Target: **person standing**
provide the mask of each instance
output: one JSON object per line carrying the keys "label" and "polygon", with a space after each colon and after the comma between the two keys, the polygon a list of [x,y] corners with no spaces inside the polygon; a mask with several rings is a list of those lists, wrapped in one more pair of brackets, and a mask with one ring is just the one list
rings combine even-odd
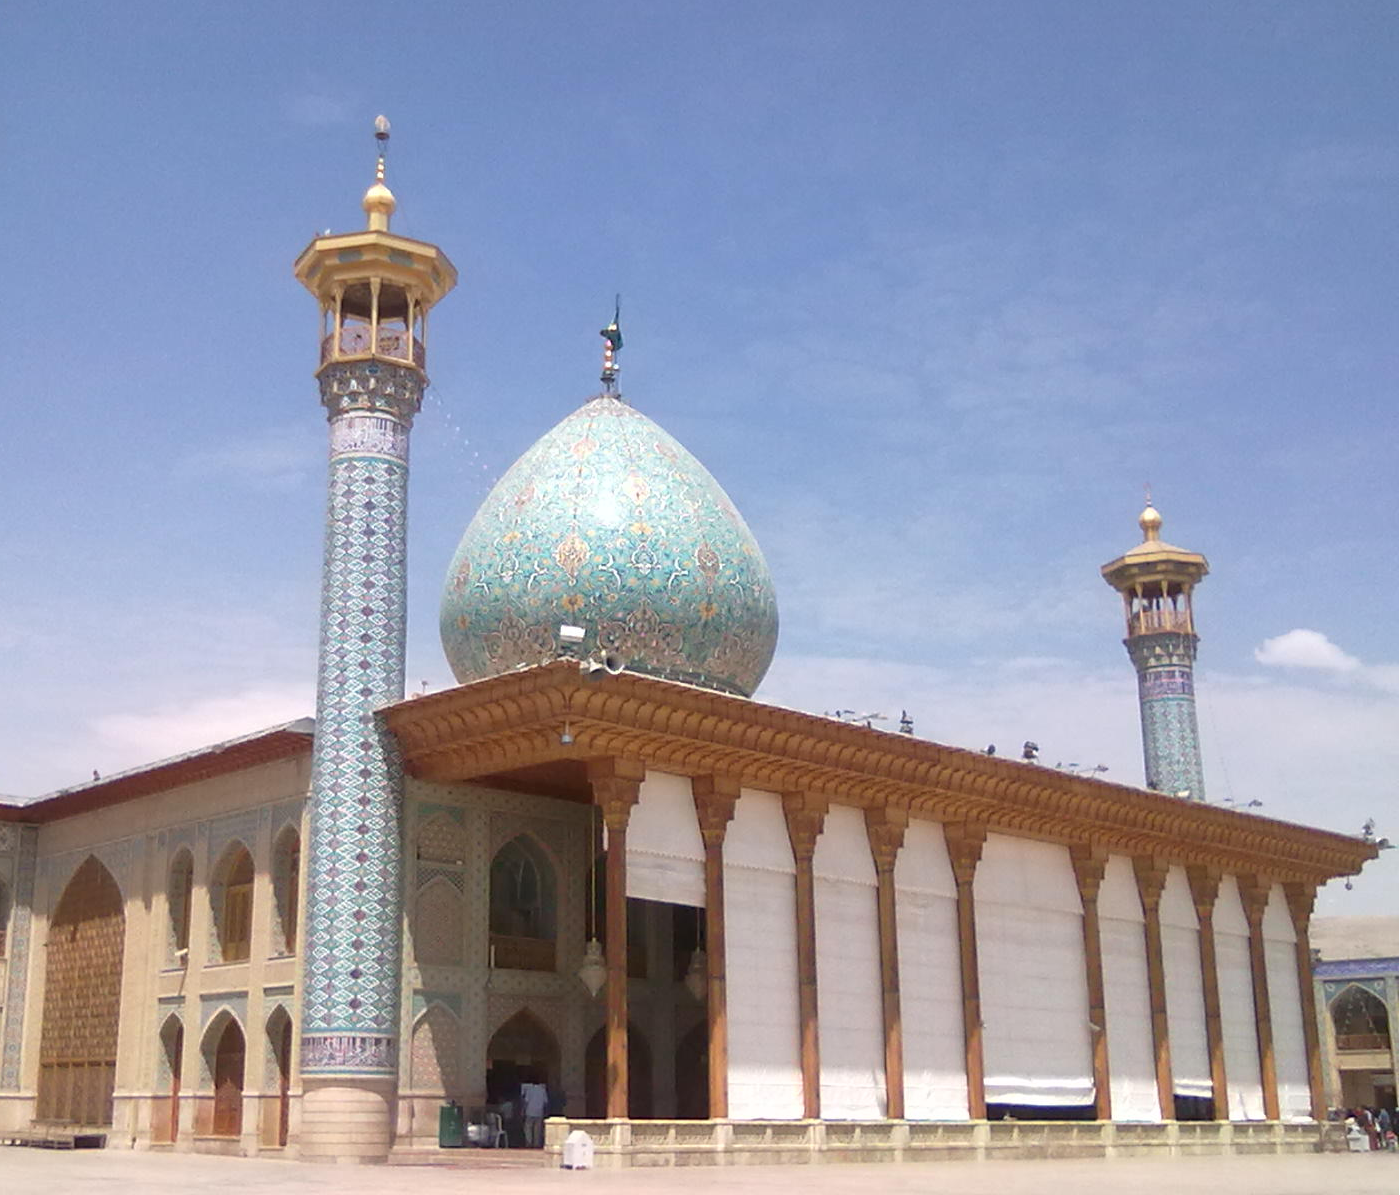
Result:
{"label": "person standing", "polygon": [[521,1097],[525,1144],[527,1148],[542,1148],[544,1143],[543,1132],[543,1124],[548,1104],[548,1089],[544,1083],[532,1081],[522,1084]]}

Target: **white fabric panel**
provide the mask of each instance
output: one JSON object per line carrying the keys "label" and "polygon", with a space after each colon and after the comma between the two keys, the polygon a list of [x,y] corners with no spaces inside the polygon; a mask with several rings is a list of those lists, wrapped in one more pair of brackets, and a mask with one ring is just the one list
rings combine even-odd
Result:
{"label": "white fabric panel", "polygon": [[1144,920],[1131,861],[1124,856],[1110,855],[1098,899],[1105,993],[1112,1114],[1116,1121],[1154,1121],[1160,1119],[1152,1039],[1150,993],[1146,956]]}
{"label": "white fabric panel", "polygon": [[968,1119],[955,886],[941,824],[912,819],[894,868],[904,1056],[906,1117],[912,1120]]}
{"label": "white fabric panel", "polygon": [[627,896],[703,908],[705,904],[704,853],[690,782],[686,777],[648,771],[640,787],[639,799],[630,816],[627,831]]}
{"label": "white fabric panel", "polygon": [[794,868],[781,802],[776,795],[744,789],[725,839],[726,966],[729,1045],[729,1112],[736,1119],[801,1118],[803,1111],[797,981]]}
{"label": "white fabric panel", "polygon": [[1176,864],[1169,869],[1159,908],[1161,926],[1169,1043],[1173,1077],[1173,1092],[1178,1095],[1209,1098],[1213,1095],[1206,1030],[1202,974],[1200,962],[1198,924],[1184,868]]}
{"label": "white fabric panel", "polygon": [[989,833],[974,883],[987,1102],[1064,1106],[1092,1103],[1094,1095],[1080,900],[1066,847]]}
{"label": "white fabric panel", "polygon": [[1256,1023],[1248,940],[1248,928],[1234,877],[1226,875],[1221,881],[1213,919],[1228,1101],[1230,1120],[1258,1120],[1264,1117]]}
{"label": "white fabric panel", "polygon": [[886,1099],[876,877],[863,814],[859,809],[834,804],[828,811],[813,859],[816,932],[822,1117],[826,1119],[879,1119],[885,1115]]}
{"label": "white fabric panel", "polygon": [[1280,1115],[1283,1121],[1310,1121],[1312,1116],[1303,1010],[1298,980],[1294,929],[1282,884],[1274,884],[1271,889],[1263,923]]}

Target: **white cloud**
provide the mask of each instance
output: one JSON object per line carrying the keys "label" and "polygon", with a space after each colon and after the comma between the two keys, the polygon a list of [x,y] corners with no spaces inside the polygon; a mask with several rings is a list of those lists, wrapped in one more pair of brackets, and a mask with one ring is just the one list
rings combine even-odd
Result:
{"label": "white cloud", "polygon": [[100,715],[91,722],[97,748],[110,771],[158,760],[309,715],[315,709],[315,687],[309,684],[279,684],[249,688],[229,694],[212,696],[180,704],[169,704],[144,712]]}
{"label": "white cloud", "polygon": [[1342,650],[1323,633],[1308,629],[1298,628],[1266,640],[1254,650],[1255,659],[1260,663],[1269,666],[1308,668],[1334,672],[1353,672],[1361,668],[1360,661]]}

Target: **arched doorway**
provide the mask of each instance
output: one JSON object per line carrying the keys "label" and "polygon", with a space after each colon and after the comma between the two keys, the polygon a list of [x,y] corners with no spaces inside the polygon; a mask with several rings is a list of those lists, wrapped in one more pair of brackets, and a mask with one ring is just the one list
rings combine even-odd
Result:
{"label": "arched doorway", "polygon": [[[650,1046],[646,1037],[633,1022],[628,1023],[628,1116],[632,1119],[648,1119],[653,1116],[652,1063]],[[607,1061],[606,1026],[602,1026],[593,1036],[586,1049],[585,1062],[586,1116],[592,1119],[601,1119],[607,1116]]]}
{"label": "arched doorway", "polygon": [[268,1019],[266,1030],[270,1064],[270,1069],[275,1076],[277,1100],[271,1123],[264,1119],[265,1131],[270,1143],[282,1148],[287,1144],[289,1128],[292,1033],[291,1019],[285,1009],[279,1006]]}
{"label": "arched doorway", "polygon": [[153,1138],[170,1144],[178,1141],[184,1031],[180,1019],[173,1015],[167,1018],[160,1035],[160,1072],[167,1081],[167,1090],[157,1100],[153,1126]]}
{"label": "arched doorway", "polygon": [[522,1083],[546,1084],[555,1092],[561,1091],[560,1052],[557,1040],[545,1023],[528,1010],[521,1010],[501,1025],[488,1044],[486,1080],[488,1102],[494,1104],[513,1104],[513,1114],[506,1126],[509,1141],[512,1146],[525,1144],[521,1109],[519,1105]]}
{"label": "arched doorway", "polygon": [[36,1120],[99,1126],[111,1125],[120,1005],[125,922],[121,892],[109,871],[92,855],[77,870],[59,900],[49,925],[36,1112]]}
{"label": "arched doorway", "polygon": [[213,1079],[214,1095],[211,1131],[214,1136],[236,1137],[241,1135],[246,1046],[244,1035],[236,1020],[229,1016],[214,1046],[211,1070]]}

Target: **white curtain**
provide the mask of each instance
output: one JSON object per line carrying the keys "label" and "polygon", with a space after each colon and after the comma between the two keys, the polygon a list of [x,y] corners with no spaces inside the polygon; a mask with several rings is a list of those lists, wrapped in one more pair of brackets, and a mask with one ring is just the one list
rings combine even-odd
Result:
{"label": "white curtain", "polygon": [[704,853],[690,782],[686,777],[648,771],[641,785],[638,802],[632,811],[627,828],[627,896],[703,908],[705,904]]}
{"label": "white curtain", "polygon": [[906,1117],[915,1120],[967,1120],[968,1112],[955,886],[941,824],[915,819],[910,822],[894,871],[896,898],[904,1059]]}
{"label": "white curtain", "polygon": [[1275,1060],[1278,1083],[1279,1113],[1282,1121],[1310,1121],[1312,1116],[1303,1010],[1298,981],[1294,930],[1282,885],[1274,884],[1271,889],[1263,925]]}
{"label": "white curtain", "polygon": [[1114,854],[1108,858],[1098,900],[1101,949],[1103,962],[1112,1116],[1117,1121],[1159,1121],[1161,1112],[1157,1096],[1151,1025],[1150,993],[1145,948],[1144,920],[1131,860]]}
{"label": "white curtain", "polygon": [[849,806],[831,805],[813,859],[818,988],[818,1017],[821,1081],[821,1108],[823,1119],[879,1119],[887,1113],[876,879],[863,813]]}
{"label": "white curtain", "polygon": [[1198,923],[1185,870],[1181,865],[1174,865],[1169,869],[1160,904],[1160,914],[1169,1041],[1174,1093],[1183,1096],[1210,1098],[1213,1094],[1206,1030],[1202,975],[1200,963]]}
{"label": "white curtain", "polygon": [[1080,899],[1067,848],[1056,845],[990,833],[974,880],[987,1102],[1069,1107],[1091,1103],[1094,1097]]}
{"label": "white curtain", "polygon": [[729,1060],[728,1088],[730,1116],[736,1119],[801,1118],[803,1111],[797,983],[794,866],[780,799],[773,794],[743,788],[725,838],[726,969]]}
{"label": "white curtain", "polygon": [[1248,927],[1235,878],[1227,875],[1221,881],[1213,918],[1227,1087],[1230,1120],[1259,1120],[1264,1118],[1255,1011],[1248,941]]}

